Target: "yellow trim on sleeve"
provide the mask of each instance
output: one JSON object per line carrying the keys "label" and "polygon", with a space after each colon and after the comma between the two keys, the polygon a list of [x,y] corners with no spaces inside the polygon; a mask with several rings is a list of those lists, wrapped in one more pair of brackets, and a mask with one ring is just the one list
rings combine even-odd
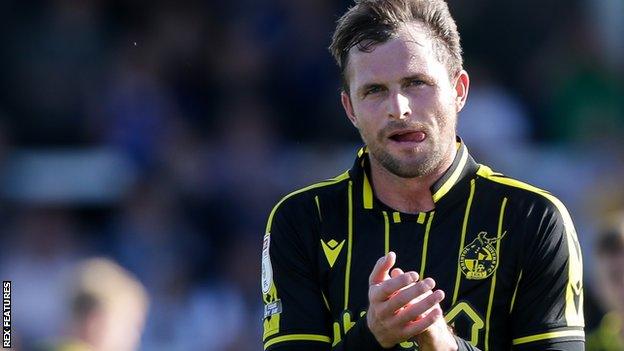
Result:
{"label": "yellow trim on sleeve", "polygon": [[266,227],[265,233],[270,233],[270,231],[274,215],[281,204],[289,198],[297,194],[299,194],[312,189],[323,187],[331,185],[336,184],[349,178],[349,174],[347,170],[345,172],[336,177],[322,182],[316,183],[311,185],[295,191],[283,197],[273,208],[269,216]]}
{"label": "yellow trim on sleeve", "polygon": [[550,332],[528,336],[515,339],[511,340],[513,345],[518,345],[538,341],[542,340],[559,338],[566,337],[584,337],[585,335],[584,331],[580,330],[564,330],[566,331]]}
{"label": "yellow trim on sleeve", "polygon": [[288,335],[285,335],[274,338],[268,341],[264,345],[265,351],[269,347],[273,345],[281,342],[290,341],[315,341],[322,342],[331,343],[331,338],[327,336],[323,335],[309,334],[292,334]]}
{"label": "yellow trim on sleeve", "polygon": [[[282,198],[273,208],[267,221],[265,235],[270,235],[274,216],[277,210],[284,201],[293,196],[304,192],[313,189],[336,184],[342,181],[349,179],[349,173],[347,171],[336,177],[319,183],[316,183],[298,190],[291,193]],[[280,313],[267,318],[265,318],[263,322],[263,340],[265,340],[271,336],[279,333],[280,327]],[[265,304],[278,300],[278,291],[275,282],[271,279],[269,290],[267,294],[262,294],[263,300]]]}
{"label": "yellow trim on sleeve", "polygon": [[568,283],[566,289],[566,296],[565,315],[567,326],[572,327],[584,327],[583,304],[583,279],[582,258],[576,232],[570,215],[563,203],[557,198],[548,192],[536,187],[514,179],[503,177],[495,173],[487,166],[480,165],[477,171],[478,175],[494,182],[530,191],[540,195],[544,197],[552,203],[558,210],[562,218],[564,226],[566,242],[568,249],[569,258],[568,271]]}

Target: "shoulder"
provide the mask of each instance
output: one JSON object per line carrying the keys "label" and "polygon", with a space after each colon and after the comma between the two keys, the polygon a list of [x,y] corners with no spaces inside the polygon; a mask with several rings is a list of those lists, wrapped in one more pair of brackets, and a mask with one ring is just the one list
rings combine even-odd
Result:
{"label": "shoulder", "polygon": [[[521,235],[517,236],[528,261],[550,262],[552,264],[570,262],[571,278],[576,281],[581,279],[582,265],[580,248],[572,219],[564,204],[556,197],[549,192],[526,183],[492,172],[487,166],[481,166],[477,173],[497,196],[504,196],[509,198],[509,204],[508,213],[513,212],[513,224]],[[537,270],[544,270],[543,265]]]}
{"label": "shoulder", "polygon": [[319,196],[327,197],[336,196],[340,196],[346,189],[350,180],[349,172],[345,171],[336,177],[312,184],[296,190],[286,195],[280,199],[272,209],[268,217],[266,232],[269,232],[273,223],[277,217],[290,217],[294,220],[309,217],[312,213]]}
{"label": "shoulder", "polygon": [[554,195],[548,191],[537,187],[530,184],[504,175],[493,171],[488,166],[480,165],[477,173],[478,179],[482,179],[485,187],[493,193],[508,197],[511,203],[515,204],[515,210],[525,212],[526,216],[543,218],[545,216],[562,221],[562,224],[572,224],[570,215],[564,204]]}

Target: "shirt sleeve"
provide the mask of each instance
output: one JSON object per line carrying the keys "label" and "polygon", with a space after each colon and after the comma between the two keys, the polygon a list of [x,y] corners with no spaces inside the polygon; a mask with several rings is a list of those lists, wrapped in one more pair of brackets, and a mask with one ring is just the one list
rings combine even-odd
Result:
{"label": "shirt sleeve", "polygon": [[458,345],[458,350],[456,351],[482,351],[465,340],[457,336],[455,336],[455,339]]}
{"label": "shirt sleeve", "polygon": [[264,305],[263,330],[263,342],[265,350],[284,351],[330,350],[335,351],[379,351],[384,350],[367,327],[365,318],[360,318],[339,342],[333,343],[333,321],[322,292],[317,270],[318,231],[319,225],[313,200],[307,201],[305,196],[280,202],[270,215],[263,241],[262,258],[262,297]]}
{"label": "shirt sleeve", "polygon": [[521,267],[511,305],[512,335],[513,350],[582,350],[584,346],[583,290],[582,279],[582,257],[575,230],[568,212],[561,202],[550,194],[544,194],[549,203],[541,211],[535,205],[527,222]]}
{"label": "shirt sleeve", "polygon": [[310,243],[316,224],[307,216],[305,207],[301,207],[301,202],[281,201],[270,214],[263,240],[261,289],[264,306],[263,327],[263,342],[265,351],[275,349],[284,350],[303,350],[307,347],[317,350],[329,350],[331,345],[330,317],[322,296],[311,248],[306,242]]}

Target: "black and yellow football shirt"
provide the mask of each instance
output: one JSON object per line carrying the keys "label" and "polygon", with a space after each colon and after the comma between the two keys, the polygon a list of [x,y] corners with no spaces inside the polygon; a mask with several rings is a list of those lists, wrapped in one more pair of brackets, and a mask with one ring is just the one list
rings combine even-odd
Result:
{"label": "black and yellow football shirt", "polygon": [[[368,277],[376,261],[390,250],[397,254],[397,268],[419,272],[421,277],[432,277],[447,296],[441,304],[446,319],[459,337],[482,350],[583,350],[584,334],[581,254],[571,218],[562,203],[550,193],[494,172],[486,166],[477,164],[469,154],[465,145],[459,139],[457,155],[451,167],[431,188],[436,209],[412,215],[398,212],[376,200],[369,177],[369,156],[365,149],[360,150],[353,168],[335,178],[312,185],[287,195],[275,206],[269,217],[263,242],[262,263],[262,292],[264,304],[264,349],[272,350],[381,350],[363,317],[368,306]],[[418,348],[411,341],[395,346],[396,350],[410,350]]]}

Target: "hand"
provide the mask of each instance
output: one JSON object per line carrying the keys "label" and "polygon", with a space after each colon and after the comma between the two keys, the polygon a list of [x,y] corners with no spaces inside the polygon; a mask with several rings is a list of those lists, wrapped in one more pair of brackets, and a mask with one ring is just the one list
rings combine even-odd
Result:
{"label": "hand", "polygon": [[[420,281],[417,273],[412,271],[405,273],[397,267],[390,272],[396,261],[396,256],[392,251],[378,260],[369,277],[369,308],[367,314],[367,325],[381,346],[385,348],[390,348],[401,342],[408,340],[426,331],[436,323],[444,323],[444,327],[446,327],[439,304],[445,296],[441,290],[432,291],[436,283],[431,277]],[[433,329],[423,338],[424,342],[444,340],[439,334],[439,326]],[[446,332],[450,334],[447,328]]]}
{"label": "hand", "polygon": [[446,322],[442,316],[442,312],[439,305],[434,308],[440,309],[440,316],[431,326],[421,333],[415,336],[414,339],[418,345],[420,351],[439,351],[443,350],[448,351],[454,351],[458,350],[458,345]]}

